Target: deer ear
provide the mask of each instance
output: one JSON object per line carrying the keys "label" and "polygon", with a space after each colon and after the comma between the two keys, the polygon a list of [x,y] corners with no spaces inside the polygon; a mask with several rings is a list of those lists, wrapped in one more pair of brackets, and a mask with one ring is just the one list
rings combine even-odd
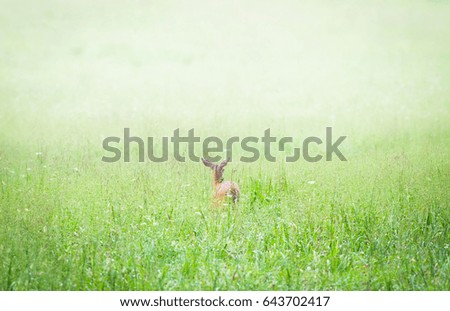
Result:
{"label": "deer ear", "polygon": [[210,161],[203,158],[201,159],[204,165],[211,168],[213,167],[213,165]]}
{"label": "deer ear", "polygon": [[219,168],[222,169],[226,166],[229,160],[227,159],[226,159],[220,163]]}

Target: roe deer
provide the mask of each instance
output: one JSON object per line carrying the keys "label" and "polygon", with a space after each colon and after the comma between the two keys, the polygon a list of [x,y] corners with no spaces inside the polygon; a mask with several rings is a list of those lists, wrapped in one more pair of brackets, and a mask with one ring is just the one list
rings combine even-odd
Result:
{"label": "roe deer", "polygon": [[228,164],[228,160],[225,160],[219,164],[213,164],[208,160],[201,158],[204,165],[212,169],[212,180],[214,195],[214,203],[216,206],[223,203],[225,196],[231,197],[233,203],[237,203],[240,193],[239,187],[236,183],[229,181],[223,181],[222,174],[223,176],[224,168]]}

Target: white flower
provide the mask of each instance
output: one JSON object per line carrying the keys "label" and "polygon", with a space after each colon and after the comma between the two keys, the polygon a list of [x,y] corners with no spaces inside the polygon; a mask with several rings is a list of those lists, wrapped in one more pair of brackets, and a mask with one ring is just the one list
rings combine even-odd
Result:
{"label": "white flower", "polygon": [[308,181],[308,184],[312,185],[316,183],[315,182],[314,180],[310,180],[312,181]]}

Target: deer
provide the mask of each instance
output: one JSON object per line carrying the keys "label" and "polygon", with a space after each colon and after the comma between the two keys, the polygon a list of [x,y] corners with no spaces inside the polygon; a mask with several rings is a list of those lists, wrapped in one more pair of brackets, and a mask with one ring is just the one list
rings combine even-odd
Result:
{"label": "deer", "polygon": [[239,198],[240,192],[239,188],[237,184],[231,181],[223,181],[222,177],[224,172],[224,167],[228,164],[228,159],[226,159],[219,164],[214,164],[208,160],[202,158],[202,161],[205,166],[211,168],[212,172],[212,180],[213,192],[214,196],[213,201],[215,206],[222,205],[224,201],[225,197],[231,197],[233,204],[237,203]]}

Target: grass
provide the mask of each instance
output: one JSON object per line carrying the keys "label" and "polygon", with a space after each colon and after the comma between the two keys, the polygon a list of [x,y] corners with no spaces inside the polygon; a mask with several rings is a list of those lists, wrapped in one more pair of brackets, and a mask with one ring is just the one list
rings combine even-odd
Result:
{"label": "grass", "polygon": [[[75,2],[62,5],[55,1],[2,1],[0,19],[0,290],[450,290],[450,128],[449,124],[450,44],[441,38],[449,37],[450,6],[446,2],[406,1],[384,4],[370,1],[356,8],[356,2],[245,2],[221,2],[216,6],[199,2],[134,2],[124,7],[115,2]],[[121,136],[125,126],[138,136],[168,136],[178,127],[183,134],[193,127],[201,137],[261,136],[268,126],[279,137],[292,135],[297,142],[310,135],[324,136],[326,126],[333,126],[334,135],[348,135],[341,148],[348,161],[284,163],[281,151],[277,162],[229,163],[224,176],[239,183],[243,195],[237,207],[211,208],[211,173],[200,163],[187,162],[137,163],[135,151],[132,163],[103,163],[102,139],[108,136]],[[245,153],[238,148],[233,153],[237,157]]]}

